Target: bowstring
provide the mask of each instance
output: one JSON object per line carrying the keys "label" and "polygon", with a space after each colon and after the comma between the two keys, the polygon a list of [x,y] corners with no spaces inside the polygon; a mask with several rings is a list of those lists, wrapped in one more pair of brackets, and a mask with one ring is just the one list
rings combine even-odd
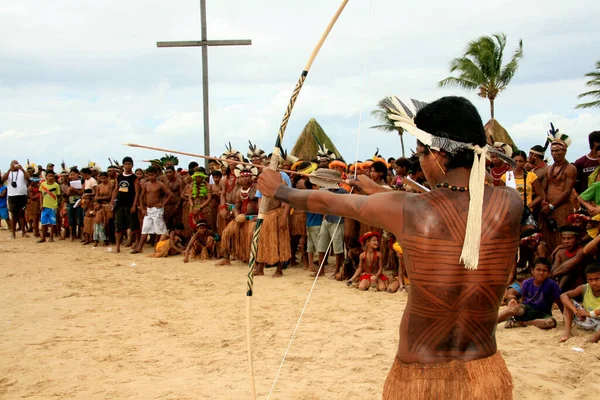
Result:
{"label": "bowstring", "polygon": [[[323,261],[321,262],[317,271],[309,292],[287,346],[273,382],[266,399],[269,400],[274,390],[294,340],[317,282],[327,257],[323,257]],[[358,159],[361,130],[364,107],[365,96],[363,95],[360,102],[359,115],[357,130],[357,136],[355,158],[355,163]],[[360,87],[360,93],[364,93],[364,87],[366,79],[368,48],[369,41],[367,39],[364,50],[363,64],[363,68]],[[326,256],[331,249],[335,235],[339,227],[342,218],[340,217],[337,222],[325,253]],[[372,0],[369,0],[369,8],[367,22],[364,24],[368,26],[371,19],[372,5]],[[357,179],[357,169],[355,164],[354,177],[352,178]],[[352,194],[354,188],[353,186],[348,194]]]}

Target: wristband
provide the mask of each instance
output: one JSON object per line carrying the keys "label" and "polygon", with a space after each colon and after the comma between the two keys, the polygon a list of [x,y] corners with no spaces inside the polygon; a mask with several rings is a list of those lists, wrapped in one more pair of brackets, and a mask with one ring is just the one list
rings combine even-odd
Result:
{"label": "wristband", "polygon": [[595,312],[595,310],[593,310],[589,312],[591,318],[596,318],[597,316]]}

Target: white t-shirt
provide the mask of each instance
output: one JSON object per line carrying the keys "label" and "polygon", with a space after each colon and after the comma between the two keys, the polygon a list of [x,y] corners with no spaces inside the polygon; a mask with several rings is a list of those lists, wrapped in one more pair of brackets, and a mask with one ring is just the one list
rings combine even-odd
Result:
{"label": "white t-shirt", "polygon": [[94,187],[98,185],[97,181],[93,178],[90,178],[84,181],[84,190],[92,189]]}
{"label": "white t-shirt", "polygon": [[[7,195],[9,196],[28,195],[28,186],[23,172],[19,170],[17,171],[9,171],[8,177],[5,184],[7,187]],[[16,182],[17,186],[13,188],[12,182]]]}

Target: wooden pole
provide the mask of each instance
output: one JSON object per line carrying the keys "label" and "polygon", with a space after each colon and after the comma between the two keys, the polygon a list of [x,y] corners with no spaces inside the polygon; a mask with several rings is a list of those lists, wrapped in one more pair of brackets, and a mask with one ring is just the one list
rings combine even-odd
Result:
{"label": "wooden pole", "polygon": [[[206,44],[202,46],[202,68],[203,102],[203,112],[204,134],[204,153],[206,156],[210,156],[210,143],[209,120],[209,105],[208,82],[208,47]],[[207,41],[206,3],[206,0],[200,0],[201,18],[201,37],[202,41]],[[208,169],[208,159],[205,163],[205,168]]]}

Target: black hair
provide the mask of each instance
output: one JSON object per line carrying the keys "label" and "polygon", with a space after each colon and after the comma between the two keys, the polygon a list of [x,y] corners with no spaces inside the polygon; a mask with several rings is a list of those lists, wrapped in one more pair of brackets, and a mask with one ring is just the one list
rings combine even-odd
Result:
{"label": "black hair", "polygon": [[600,131],[594,131],[589,134],[588,139],[590,150],[594,148],[594,143],[600,143]]}
{"label": "black hair", "polygon": [[195,168],[199,166],[199,164],[197,162],[193,161],[188,164],[188,171],[192,171]]}
{"label": "black hair", "polygon": [[84,174],[92,175],[91,174],[92,172],[90,168],[86,167],[85,167],[81,169],[81,173]]}
{"label": "black hair", "polygon": [[585,274],[597,273],[600,272],[600,262],[596,262],[586,266],[585,270]]}
{"label": "black hair", "polygon": [[[429,104],[420,110],[416,115],[414,121],[418,128],[435,136],[448,138],[458,142],[469,143],[483,147],[487,144],[486,136],[481,118],[477,110],[470,101],[462,97],[448,96],[439,99]],[[471,168],[474,160],[474,152],[469,149],[463,149],[457,151],[454,155],[448,154],[449,159],[445,166],[449,169],[460,168],[460,167]]]}
{"label": "black hair", "polygon": [[534,269],[537,264],[545,265],[548,269],[548,271],[550,271],[552,267],[551,261],[546,258],[542,258],[542,257],[534,260],[533,263]]}
{"label": "black hair", "polygon": [[222,172],[219,170],[215,170],[210,174],[213,176],[222,177]]}
{"label": "black hair", "polygon": [[152,166],[151,166],[146,169],[146,173],[149,174],[153,173],[156,174],[158,173],[158,169],[156,167]]}
{"label": "black hair", "polygon": [[49,170],[46,172],[46,176],[51,175],[57,176],[56,175],[56,174],[54,170]]}
{"label": "black hair", "polygon": [[417,173],[422,171],[422,167],[421,167],[419,159],[417,155],[413,155],[409,160],[410,162],[409,174],[413,175]]}
{"label": "black hair", "polygon": [[[534,151],[542,153],[545,153],[546,150],[547,149],[540,145],[533,145],[535,146],[531,147],[530,151]],[[544,157],[545,156],[533,153],[532,154],[543,159]]]}
{"label": "black hair", "polygon": [[102,172],[98,175],[101,177],[108,177],[108,173],[106,172]]}
{"label": "black hair", "polygon": [[391,163],[396,161],[397,160],[393,157],[389,157],[387,160],[388,163]]}
{"label": "black hair", "polygon": [[129,162],[133,164],[133,159],[131,157],[127,156],[123,158],[122,163],[123,165],[125,162]]}
{"label": "black hair", "polygon": [[201,172],[205,174],[206,173],[206,169],[203,167],[198,167],[198,172]]}
{"label": "black hair", "polygon": [[408,159],[404,157],[397,158],[395,163],[397,167],[402,167],[408,169],[406,170],[410,170],[411,165],[411,161]]}
{"label": "black hair", "polygon": [[136,173],[139,171],[141,171],[143,175],[145,175],[145,171],[141,168],[138,168],[133,172]]}
{"label": "black hair", "polygon": [[528,158],[525,152],[521,150],[518,150],[514,152],[512,156],[513,159],[518,156],[524,157],[523,158],[524,160],[528,160],[526,159]]}
{"label": "black hair", "polygon": [[376,173],[377,172],[382,174],[382,179],[385,179],[386,176],[388,171],[387,167],[384,163],[380,161],[376,161],[371,165],[371,169],[374,169]]}
{"label": "black hair", "polygon": [[165,171],[172,170],[174,172],[175,172],[175,168],[172,166],[167,166],[165,169]]}
{"label": "black hair", "polygon": [[183,171],[183,168],[179,167],[179,169],[178,167],[176,171],[180,173],[181,172]]}
{"label": "black hair", "polygon": [[173,229],[176,230],[185,230],[185,228],[183,224],[184,223],[178,223],[174,225]]}
{"label": "black hair", "polygon": [[526,237],[528,237],[534,234],[539,232],[539,230],[535,229],[526,229],[521,233],[520,238],[522,239]]}
{"label": "black hair", "polygon": [[75,167],[74,167],[70,169],[70,172],[73,172],[78,174],[81,172]]}

